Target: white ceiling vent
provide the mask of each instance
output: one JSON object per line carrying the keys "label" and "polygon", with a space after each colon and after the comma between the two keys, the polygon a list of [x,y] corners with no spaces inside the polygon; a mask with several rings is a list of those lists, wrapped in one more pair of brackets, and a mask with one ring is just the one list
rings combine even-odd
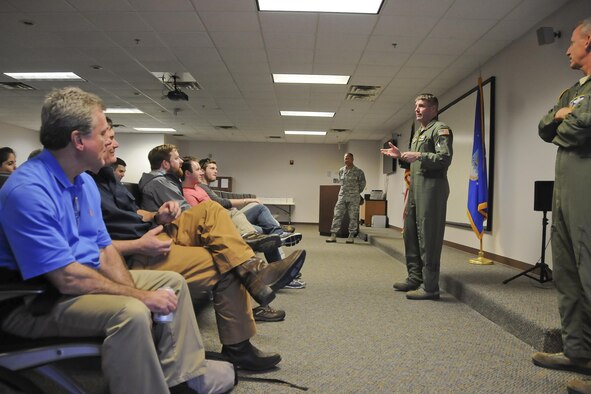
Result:
{"label": "white ceiling vent", "polygon": [[349,89],[349,91],[346,96],[346,100],[353,101],[375,101],[381,89],[381,86],[365,85],[352,85]]}
{"label": "white ceiling vent", "polygon": [[[193,91],[201,90],[201,86],[199,84],[191,74],[187,72],[180,73],[168,72],[152,72],[153,75],[167,87],[171,91],[176,89],[177,87],[184,90],[195,90]],[[175,77],[176,78],[176,88],[175,86]]]}

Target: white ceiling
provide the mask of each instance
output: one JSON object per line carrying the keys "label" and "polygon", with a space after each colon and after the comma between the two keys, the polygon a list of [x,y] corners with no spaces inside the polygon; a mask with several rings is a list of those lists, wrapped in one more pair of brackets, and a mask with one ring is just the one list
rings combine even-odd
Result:
{"label": "white ceiling", "polygon": [[[394,128],[411,117],[414,97],[421,92],[442,94],[562,5],[568,0],[385,0],[379,15],[258,12],[255,0],[1,0],[0,5],[0,72],[73,71],[88,81],[76,84],[103,97],[108,107],[137,107],[146,113],[138,115],[112,115],[113,121],[124,125],[118,132],[130,131],[131,127],[174,127],[186,140],[274,142],[334,143],[352,140],[380,140],[392,134]],[[38,130],[41,102],[50,88],[71,85],[62,82],[25,82],[37,89],[31,92],[0,89],[0,122]],[[189,102],[175,102],[162,98],[165,88],[150,72],[190,73],[203,88],[199,91],[187,91]],[[271,73],[351,74],[349,85],[273,85]],[[375,101],[349,101],[344,99],[350,85],[378,85],[383,88]],[[335,111],[335,118],[280,118],[279,110]],[[326,130],[347,129],[343,132],[330,131],[325,137],[283,136],[283,130]],[[0,83],[15,81],[0,73]],[[230,131],[215,126],[235,126]]]}

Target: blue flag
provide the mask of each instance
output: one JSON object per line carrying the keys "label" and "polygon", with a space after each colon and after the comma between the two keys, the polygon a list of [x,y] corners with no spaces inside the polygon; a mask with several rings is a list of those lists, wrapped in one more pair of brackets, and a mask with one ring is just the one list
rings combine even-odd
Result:
{"label": "blue flag", "polygon": [[484,139],[484,110],[482,80],[478,78],[478,93],[476,103],[474,134],[469,181],[467,209],[467,213],[473,230],[479,239],[482,239],[484,228],[483,222],[488,218],[488,186],[487,181],[486,158]]}

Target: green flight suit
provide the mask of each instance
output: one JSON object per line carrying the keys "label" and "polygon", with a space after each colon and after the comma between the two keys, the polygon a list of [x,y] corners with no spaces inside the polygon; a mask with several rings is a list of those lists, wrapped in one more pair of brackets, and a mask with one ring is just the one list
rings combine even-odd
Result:
{"label": "green flight suit", "polygon": [[[542,139],[558,146],[555,167],[555,179],[552,211],[552,227],[551,232],[553,264],[553,277],[558,294],[564,352],[567,357],[591,359],[591,157],[591,79],[589,75],[564,92],[555,106],[539,123],[539,134]],[[555,112],[564,107],[572,107],[572,112],[561,121],[554,121]]]}
{"label": "green flight suit", "polygon": [[404,237],[406,261],[408,273],[407,282],[414,285],[423,284],[425,291],[432,293],[439,292],[440,259],[444,236],[446,213],[446,205],[449,192],[449,186],[447,178],[447,170],[451,163],[453,154],[453,135],[449,127],[435,118],[426,127],[418,130],[412,140],[410,150],[421,153],[420,159],[410,164],[410,185],[405,213],[404,228]]}

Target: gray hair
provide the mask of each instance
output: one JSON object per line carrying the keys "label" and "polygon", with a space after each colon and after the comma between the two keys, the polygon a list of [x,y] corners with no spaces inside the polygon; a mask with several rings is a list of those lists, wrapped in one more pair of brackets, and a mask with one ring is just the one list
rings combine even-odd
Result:
{"label": "gray hair", "polygon": [[41,120],[40,139],[43,146],[50,150],[58,150],[64,148],[69,144],[71,133],[77,129],[84,136],[91,134],[94,126],[93,121],[93,114],[96,109],[104,110],[104,105],[102,100],[94,94],[86,92],[76,87],[67,87],[60,89],[54,89],[47,95],[42,108]]}
{"label": "gray hair", "polygon": [[590,17],[581,21],[577,24],[575,28],[581,26],[581,31],[582,29],[583,33],[591,35],[591,17]]}

